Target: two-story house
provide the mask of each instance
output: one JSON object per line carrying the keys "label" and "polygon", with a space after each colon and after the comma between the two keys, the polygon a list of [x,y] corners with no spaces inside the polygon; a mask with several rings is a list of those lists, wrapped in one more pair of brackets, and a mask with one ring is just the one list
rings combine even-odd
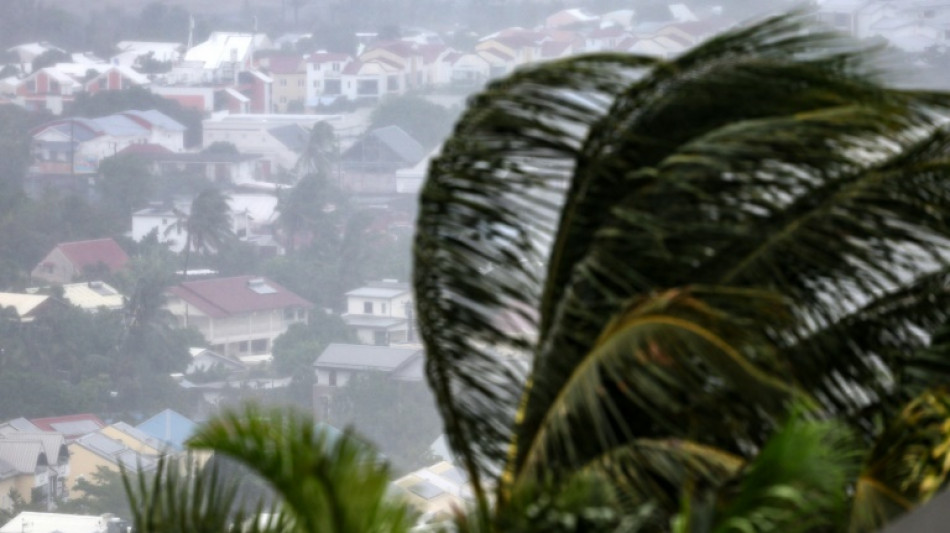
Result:
{"label": "two-story house", "polygon": [[5,431],[0,434],[0,509],[11,510],[13,505],[10,496],[11,490],[15,490],[27,503],[38,504],[45,501],[60,501],[64,494],[65,480],[69,473],[70,457],[62,434],[36,431]]}
{"label": "two-story house", "polygon": [[204,337],[214,351],[226,356],[236,356],[247,364],[269,359],[274,340],[295,323],[306,323],[312,303],[267,278],[254,276],[238,276],[227,278],[218,278],[184,282],[169,289],[167,308],[177,319],[180,325],[197,329]]}
{"label": "two-story house", "polygon": [[372,283],[346,293],[346,313],[342,315],[343,320],[355,333],[361,343],[371,345],[387,345],[397,343],[413,342],[412,313],[412,296],[409,284],[390,279]]}

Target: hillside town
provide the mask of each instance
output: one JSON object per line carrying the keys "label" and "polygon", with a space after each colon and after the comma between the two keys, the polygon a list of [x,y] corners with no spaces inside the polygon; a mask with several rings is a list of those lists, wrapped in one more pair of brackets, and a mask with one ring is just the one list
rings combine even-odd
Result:
{"label": "hillside town", "polygon": [[[334,433],[351,427],[376,445],[398,475],[391,484],[421,514],[420,522],[439,522],[473,501],[471,487],[446,445],[439,416],[425,382],[425,355],[415,314],[410,254],[417,202],[429,166],[469,97],[500,78],[535,65],[580,55],[620,52],[669,59],[746,20],[744,14],[720,5],[666,2],[646,16],[633,7],[604,10],[556,5],[529,25],[500,26],[480,35],[419,27],[365,28],[351,35],[352,53],[318,46],[313,33],[199,28],[191,15],[182,42],[122,40],[110,44],[111,56],[44,40],[12,44],[0,58],[0,182],[0,434],[0,531],[120,531],[131,517],[121,501],[121,469],[155,470],[162,456],[187,456],[186,443],[201,420],[250,399],[266,405],[296,405]],[[938,83],[950,35],[950,1],[825,0],[814,5],[815,19],[865,42],[884,43],[924,81]],[[527,320],[497,315],[496,328],[529,338],[536,333]],[[203,464],[216,458],[200,454],[191,459]]]}

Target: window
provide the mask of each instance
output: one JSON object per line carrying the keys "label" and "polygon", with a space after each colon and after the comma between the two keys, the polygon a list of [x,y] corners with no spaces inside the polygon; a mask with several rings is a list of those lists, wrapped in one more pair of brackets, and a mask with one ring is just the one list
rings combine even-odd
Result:
{"label": "window", "polygon": [[364,302],[363,305],[363,310],[364,314],[373,314],[373,303],[371,302]]}
{"label": "window", "polygon": [[357,94],[363,96],[374,96],[379,95],[379,84],[378,80],[374,79],[368,80],[359,80],[357,88]]}
{"label": "window", "polygon": [[298,79],[297,82],[298,80],[297,86],[300,87],[304,87],[305,85],[305,80],[303,79]]}
{"label": "window", "polygon": [[374,331],[374,344],[378,346],[386,346],[388,343],[388,336],[386,331]]}
{"label": "window", "polygon": [[256,339],[251,342],[251,349],[252,353],[257,354],[267,353],[268,343],[268,339]]}
{"label": "window", "polygon": [[341,80],[325,80],[323,93],[329,95],[338,95],[342,93]]}
{"label": "window", "polygon": [[381,314],[386,315],[387,313],[387,304],[383,303],[381,305]]}
{"label": "window", "polygon": [[329,373],[329,385],[332,386],[336,386],[337,384],[337,374],[336,370],[330,370]]}
{"label": "window", "polygon": [[333,63],[332,64],[332,69],[335,73],[336,72],[340,71],[340,63],[335,62]]}
{"label": "window", "polygon": [[287,79],[283,78],[281,79],[280,80],[280,85],[285,87],[286,85],[287,87]]}
{"label": "window", "polygon": [[238,343],[238,351],[242,353],[247,353],[248,351],[248,342],[246,341],[242,341]]}

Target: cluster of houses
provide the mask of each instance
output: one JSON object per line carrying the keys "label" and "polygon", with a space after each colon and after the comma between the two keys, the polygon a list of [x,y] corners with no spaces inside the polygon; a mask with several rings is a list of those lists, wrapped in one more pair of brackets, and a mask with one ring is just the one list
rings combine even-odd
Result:
{"label": "cluster of houses", "polygon": [[135,426],[122,422],[108,424],[91,413],[33,419],[19,418],[0,422],[0,509],[10,511],[14,506],[13,496],[21,497],[23,502],[38,507],[44,504],[50,509],[55,508],[57,503],[82,496],[76,485],[79,480],[95,481],[95,476],[102,468],[118,473],[121,468],[150,470],[156,467],[160,455],[173,456],[183,453],[185,440],[192,434],[196,426],[190,419],[172,410],[164,410]]}
{"label": "cluster of houses", "polygon": [[935,0],[817,0],[817,17],[831,27],[860,39],[883,38],[891,45],[908,52],[920,52],[933,47],[944,47],[950,44],[950,2]]}

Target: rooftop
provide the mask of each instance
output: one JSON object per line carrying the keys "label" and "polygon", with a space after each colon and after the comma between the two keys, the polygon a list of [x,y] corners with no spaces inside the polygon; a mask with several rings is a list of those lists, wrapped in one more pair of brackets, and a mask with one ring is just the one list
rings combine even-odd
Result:
{"label": "rooftop", "polygon": [[228,278],[219,278],[184,282],[169,289],[173,295],[187,302],[201,312],[213,318],[220,318],[253,312],[275,310],[291,307],[313,308],[311,303],[280,285],[266,278],[255,276],[237,276]]}

